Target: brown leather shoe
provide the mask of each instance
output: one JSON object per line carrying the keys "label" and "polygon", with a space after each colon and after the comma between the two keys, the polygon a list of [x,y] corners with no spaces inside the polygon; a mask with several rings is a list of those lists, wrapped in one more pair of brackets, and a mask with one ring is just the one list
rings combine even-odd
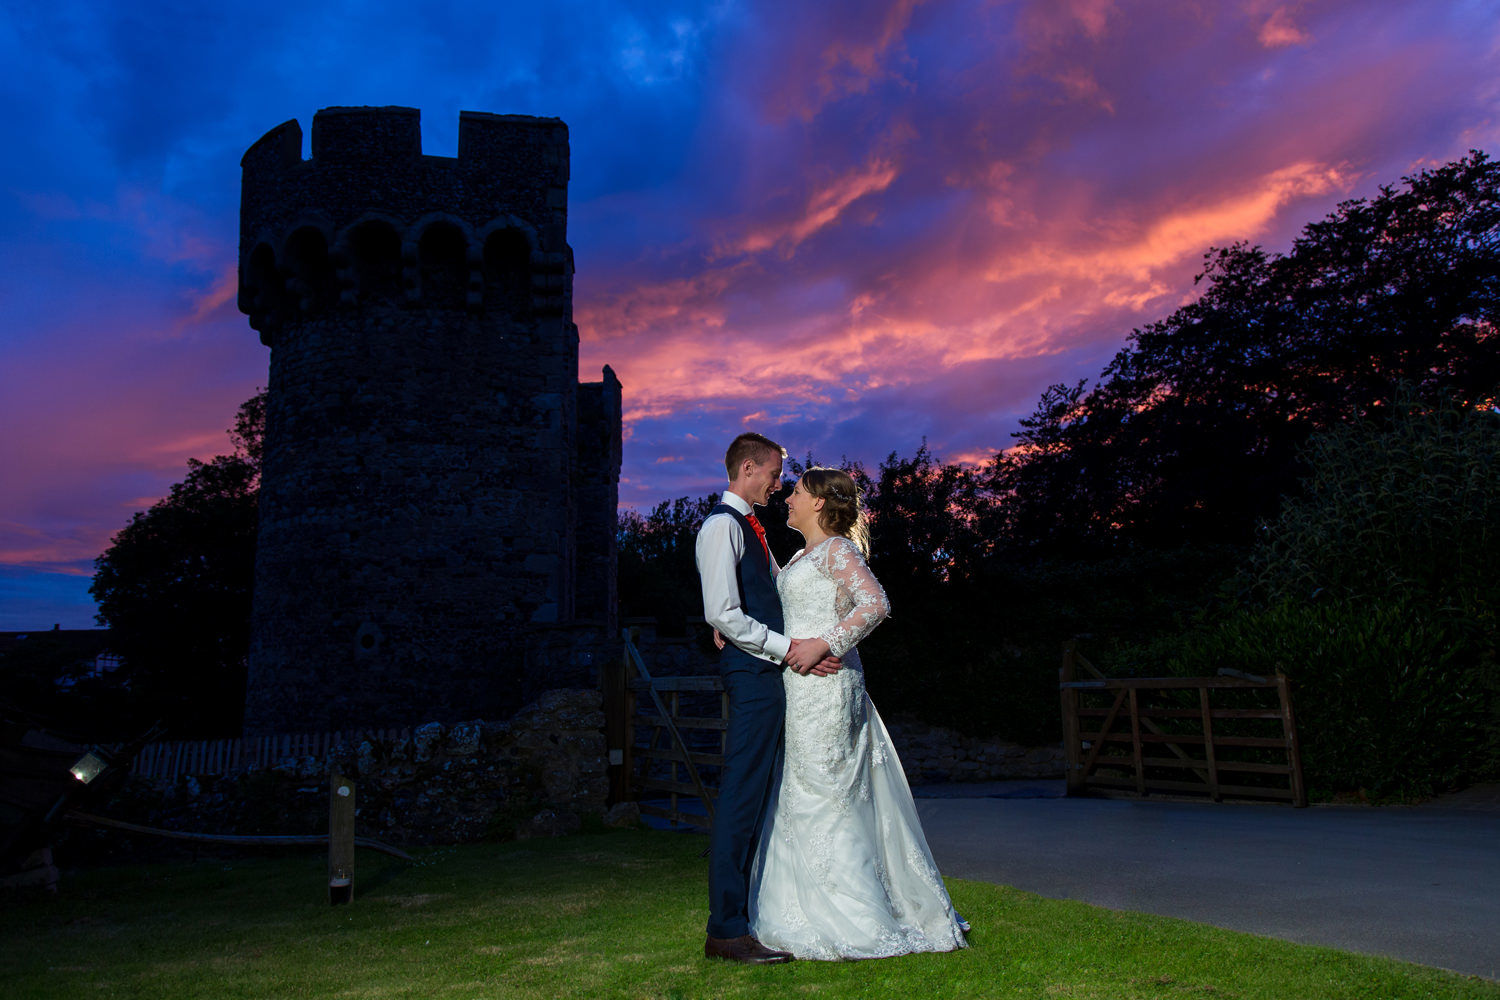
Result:
{"label": "brown leather shoe", "polygon": [[776,964],[792,961],[794,957],[791,953],[770,949],[749,934],[734,938],[721,938],[707,937],[704,948],[705,958],[718,958],[748,964]]}

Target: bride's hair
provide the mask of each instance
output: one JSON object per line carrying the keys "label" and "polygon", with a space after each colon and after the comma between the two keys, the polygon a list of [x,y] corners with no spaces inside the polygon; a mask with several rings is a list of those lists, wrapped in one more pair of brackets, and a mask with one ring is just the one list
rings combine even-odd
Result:
{"label": "bride's hair", "polygon": [[824,531],[849,538],[866,557],[869,553],[868,514],[861,503],[859,489],[853,478],[846,472],[837,468],[816,467],[805,470],[801,480],[805,491],[811,496],[823,499],[824,504],[819,514],[819,522]]}

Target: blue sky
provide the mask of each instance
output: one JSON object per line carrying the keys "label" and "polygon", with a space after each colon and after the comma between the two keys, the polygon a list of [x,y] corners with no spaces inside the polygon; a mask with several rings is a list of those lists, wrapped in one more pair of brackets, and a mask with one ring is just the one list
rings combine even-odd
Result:
{"label": "blue sky", "polygon": [[1281,250],[1303,224],[1408,173],[1498,144],[1500,16],[1492,3],[1064,0],[1000,2],[439,3],[115,3],[62,1],[0,12],[0,98],[11,113],[9,153],[0,164],[0,629],[90,626],[89,574],[110,536],[184,474],[186,460],[229,450],[224,432],[239,404],[265,382],[268,354],[234,306],[240,154],[268,128],[326,106],[397,104],[421,108],[425,152],[453,155],[460,109],[562,117],[571,133],[570,228],[583,379],[612,364],[625,386],[627,436],[621,498],[636,506],[716,488],[723,442],[743,428],[761,429],[800,454],[877,460],[928,441],[940,458],[982,461],[1002,447],[1047,384],[1096,374],[1132,330],[1186,302],[1204,249],[1241,239]]}

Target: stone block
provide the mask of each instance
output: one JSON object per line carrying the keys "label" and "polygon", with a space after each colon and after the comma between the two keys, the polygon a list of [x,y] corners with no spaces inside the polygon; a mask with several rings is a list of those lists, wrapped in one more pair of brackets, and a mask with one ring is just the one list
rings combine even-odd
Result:
{"label": "stone block", "polygon": [[444,751],[451,756],[465,756],[477,753],[482,743],[483,725],[479,720],[456,723],[449,731],[447,745]]}
{"label": "stone block", "polygon": [[431,759],[436,744],[443,739],[444,729],[442,723],[432,722],[418,727],[414,730],[412,738],[414,759],[419,762],[425,762]]}
{"label": "stone block", "polygon": [[537,813],[516,830],[517,839],[554,838],[578,832],[581,827],[581,821],[579,817],[570,812],[548,808]]}
{"label": "stone block", "polygon": [[641,815],[639,805],[631,800],[614,804],[604,815],[603,822],[607,827],[618,828],[631,828],[638,827],[641,823]]}

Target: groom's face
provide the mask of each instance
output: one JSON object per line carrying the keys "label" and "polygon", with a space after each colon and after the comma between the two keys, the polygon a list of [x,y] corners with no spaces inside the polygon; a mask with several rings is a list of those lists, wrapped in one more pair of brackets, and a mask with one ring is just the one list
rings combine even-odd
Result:
{"label": "groom's face", "polygon": [[773,495],[782,488],[783,460],[776,458],[755,466],[745,478],[746,491],[745,496],[753,504],[764,505],[768,503]]}

